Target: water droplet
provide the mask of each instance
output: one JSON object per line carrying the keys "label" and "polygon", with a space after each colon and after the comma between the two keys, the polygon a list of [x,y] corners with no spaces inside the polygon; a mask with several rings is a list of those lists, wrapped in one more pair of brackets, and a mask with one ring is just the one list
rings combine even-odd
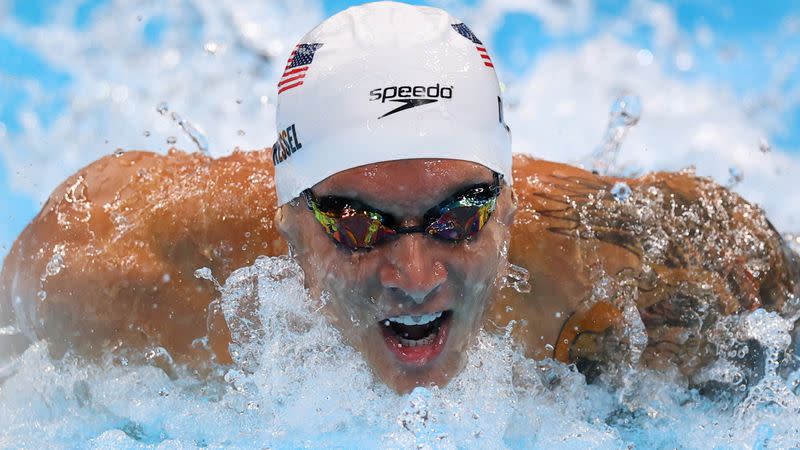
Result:
{"label": "water droplet", "polygon": [[88,186],[86,185],[84,177],[81,174],[73,184],[68,187],[66,192],[64,195],[64,199],[69,203],[75,204],[77,206],[86,206],[85,203],[87,199],[86,193],[87,195]]}
{"label": "water droplet", "polygon": [[169,105],[165,102],[159,102],[156,108],[157,112],[161,115],[166,115],[169,110]]}
{"label": "water droplet", "polygon": [[50,260],[46,266],[45,270],[46,276],[53,276],[58,274],[65,267],[64,263],[63,254],[60,252],[54,252]]}
{"label": "water droplet", "polygon": [[503,285],[500,287],[510,287],[520,293],[529,293],[531,290],[531,286],[529,282],[530,274],[528,270],[522,267],[509,263],[508,264],[505,276],[503,279]]}
{"label": "water droplet", "polygon": [[242,104],[243,100],[239,98],[238,98],[235,100],[237,104]]}
{"label": "water droplet", "polygon": [[150,137],[151,133],[149,131],[145,130],[143,133],[143,136],[146,137]]}
{"label": "water droplet", "polygon": [[744,180],[744,175],[740,168],[736,166],[731,166],[729,169],[729,177],[727,187],[730,188],[734,187]]}
{"label": "water droplet", "polygon": [[686,71],[691,70],[694,64],[694,56],[690,53],[686,51],[679,51],[675,57],[675,64],[677,68],[681,71]]}
{"label": "water droplet", "polygon": [[114,156],[117,157],[121,157],[125,153],[123,149],[121,148],[117,148],[114,153]]}
{"label": "water droplet", "polygon": [[654,55],[649,49],[643,48],[637,52],[636,56],[638,61],[641,66],[647,66],[651,64],[654,59]]}
{"label": "water droplet", "polygon": [[244,136],[246,134],[244,130],[240,129],[237,132],[238,135],[240,136]]}
{"label": "water droplet", "polygon": [[772,148],[769,142],[766,138],[762,137],[761,137],[759,141],[759,151],[764,154],[769,153],[771,152]]}
{"label": "water droplet", "polygon": [[174,145],[177,141],[176,137],[172,136],[169,136],[166,140],[167,144],[172,145]]}
{"label": "water droplet", "polygon": [[548,344],[545,345],[545,348],[546,350],[551,352],[554,351],[554,346],[548,343]]}
{"label": "water droplet", "polygon": [[213,41],[209,41],[205,43],[203,47],[204,51],[212,55],[215,55],[220,48],[219,44]]}
{"label": "water droplet", "polygon": [[42,290],[41,290],[37,292],[37,297],[42,301],[46,300],[47,296],[47,295],[46,291]]}
{"label": "water droplet", "polygon": [[624,182],[615,183],[610,192],[617,202],[624,202],[630,198],[632,192],[630,187]]}
{"label": "water droplet", "polygon": [[141,22],[143,19],[144,18],[140,15],[136,15],[138,16],[136,18],[138,22]]}

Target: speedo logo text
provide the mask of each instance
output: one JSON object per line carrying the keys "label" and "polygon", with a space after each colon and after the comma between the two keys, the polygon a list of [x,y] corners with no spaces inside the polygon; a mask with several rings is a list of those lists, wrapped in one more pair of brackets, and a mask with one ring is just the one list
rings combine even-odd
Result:
{"label": "speedo logo text", "polygon": [[382,103],[390,102],[401,103],[403,104],[379,117],[380,119],[399,112],[412,108],[436,102],[442,100],[451,99],[453,96],[453,86],[441,86],[438,82],[435,86],[390,86],[382,88],[377,88],[370,91],[370,101],[379,101]]}

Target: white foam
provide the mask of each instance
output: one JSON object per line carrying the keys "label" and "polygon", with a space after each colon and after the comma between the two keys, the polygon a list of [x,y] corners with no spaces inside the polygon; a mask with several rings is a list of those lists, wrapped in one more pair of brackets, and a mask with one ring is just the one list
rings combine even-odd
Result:
{"label": "white foam", "polygon": [[[303,287],[301,270],[290,258],[264,258],[233,273],[222,288],[220,305],[234,336],[235,366],[219,370],[218,377],[203,382],[171,365],[171,358],[142,358],[144,365],[123,363],[117,356],[91,365],[69,357],[54,362],[43,343],[36,343],[14,362],[14,373],[0,387],[0,445],[36,448],[86,445],[97,448],[232,446],[386,448],[580,448],[663,447],[754,446],[762,442],[777,447],[797,441],[800,422],[796,398],[781,377],[766,377],[750,391],[744,404],[715,403],[680,384],[675,374],[636,370],[626,373],[626,388],[620,390],[604,384],[588,385],[575,369],[551,361],[537,362],[523,358],[504,335],[481,334],[469,353],[467,367],[446,388],[420,388],[400,397],[372,376],[364,361],[317,312]],[[758,310],[740,321],[741,335],[781,349],[788,345],[786,319]]]}

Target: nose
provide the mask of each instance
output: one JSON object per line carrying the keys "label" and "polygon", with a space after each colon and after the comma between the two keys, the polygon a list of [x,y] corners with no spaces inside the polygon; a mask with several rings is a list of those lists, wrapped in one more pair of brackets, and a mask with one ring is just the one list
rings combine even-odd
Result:
{"label": "nose", "polygon": [[416,234],[409,234],[401,237],[391,244],[392,248],[388,249],[387,263],[382,266],[379,273],[381,284],[388,289],[397,289],[418,304],[422,304],[431,293],[444,283],[447,278],[447,271],[444,264],[438,260],[434,253],[426,249],[426,243],[423,236]]}

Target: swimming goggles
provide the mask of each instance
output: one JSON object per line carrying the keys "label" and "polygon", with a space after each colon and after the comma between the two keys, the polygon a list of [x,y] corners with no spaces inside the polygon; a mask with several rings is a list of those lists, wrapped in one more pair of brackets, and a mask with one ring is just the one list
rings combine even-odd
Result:
{"label": "swimming goggles", "polygon": [[481,184],[470,187],[453,195],[425,213],[421,225],[405,227],[399,225],[398,220],[389,214],[368,206],[356,200],[337,196],[315,197],[310,188],[300,193],[305,199],[308,207],[329,236],[336,242],[353,251],[369,249],[395,236],[419,232],[434,238],[446,241],[457,242],[472,239],[486,224],[495,208],[501,188],[502,175],[494,173],[493,184]]}

